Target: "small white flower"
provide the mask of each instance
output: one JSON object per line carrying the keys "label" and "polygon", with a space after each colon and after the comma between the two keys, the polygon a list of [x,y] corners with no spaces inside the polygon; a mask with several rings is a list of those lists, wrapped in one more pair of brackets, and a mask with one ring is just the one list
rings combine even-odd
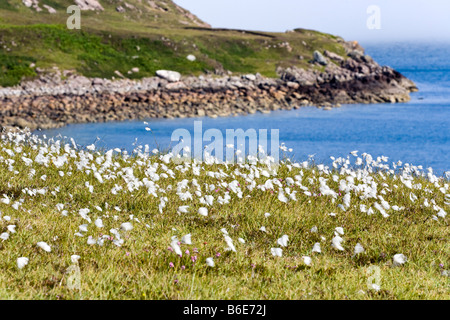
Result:
{"label": "small white flower", "polygon": [[335,230],[337,234],[344,235],[344,231],[342,227],[336,227]]}
{"label": "small white flower", "polygon": [[266,232],[266,230],[265,226],[262,226],[259,230],[263,232]]}
{"label": "small white flower", "polygon": [[80,256],[78,255],[72,255],[71,258],[71,262],[73,263],[77,263],[80,258]]}
{"label": "small white flower", "polygon": [[264,214],[266,218],[270,216],[271,216],[271,214],[267,212],[267,213]]}
{"label": "small white flower", "polygon": [[15,227],[16,229],[16,225],[8,225],[7,228],[8,231],[12,233],[15,233],[16,232]]}
{"label": "small white flower", "polygon": [[189,206],[181,206],[178,208],[178,212],[183,213],[188,213],[188,210]]}
{"label": "small white flower", "polygon": [[0,239],[4,240],[5,242],[9,237],[9,233],[5,232],[0,235]]}
{"label": "small white flower", "polygon": [[238,240],[240,243],[245,244],[245,240],[242,238],[238,238]]}

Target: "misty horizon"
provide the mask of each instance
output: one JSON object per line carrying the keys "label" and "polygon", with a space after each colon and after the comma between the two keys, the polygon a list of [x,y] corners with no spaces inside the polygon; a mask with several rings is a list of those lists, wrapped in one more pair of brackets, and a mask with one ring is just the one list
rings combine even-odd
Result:
{"label": "misty horizon", "polygon": [[[315,3],[303,1],[285,0],[280,0],[276,2],[268,0],[248,0],[244,1],[230,0],[217,0],[213,1],[205,0],[175,0],[174,2],[190,11],[198,17],[215,28],[241,29],[254,31],[283,32],[297,28],[311,29],[336,35],[348,40],[357,40],[361,42],[401,42],[405,41],[428,42],[450,42],[450,2],[441,0],[422,1],[416,0],[409,1],[399,0],[394,2],[386,0],[349,0],[341,1],[323,0],[320,7]],[[369,6],[378,6],[379,12],[380,28],[369,29],[368,22],[373,12],[368,12]]]}

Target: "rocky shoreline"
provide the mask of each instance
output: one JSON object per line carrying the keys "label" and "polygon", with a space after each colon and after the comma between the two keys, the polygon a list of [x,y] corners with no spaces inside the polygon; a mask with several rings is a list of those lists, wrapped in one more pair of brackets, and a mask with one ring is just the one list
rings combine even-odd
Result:
{"label": "rocky shoreline", "polygon": [[[159,76],[137,80],[122,79],[114,81],[96,78],[92,79],[57,70],[50,74],[43,74],[39,79],[22,83],[16,87],[0,88],[0,127],[27,127],[33,130],[55,128],[71,123],[100,122],[152,118],[197,117],[207,116],[211,117],[241,115],[259,112],[265,113],[276,110],[289,110],[311,105],[328,109],[344,104],[359,103],[387,103],[405,102],[410,100],[409,92],[418,91],[414,83],[390,67],[382,67],[361,51],[348,49],[346,58],[327,51],[314,53],[314,60],[310,62],[311,68],[307,70],[294,67],[276,70],[280,78],[267,78],[260,75],[224,76],[210,75],[195,77],[181,77],[175,73],[170,76],[159,73]],[[67,79],[61,81],[61,75]]]}

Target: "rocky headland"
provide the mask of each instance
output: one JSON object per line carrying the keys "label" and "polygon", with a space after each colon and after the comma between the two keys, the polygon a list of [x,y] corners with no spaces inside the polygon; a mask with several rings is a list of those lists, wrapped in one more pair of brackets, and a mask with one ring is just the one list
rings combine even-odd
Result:
{"label": "rocky headland", "polygon": [[43,72],[37,80],[24,82],[14,87],[0,88],[0,127],[27,127],[33,130],[55,128],[74,123],[117,121],[133,119],[188,117],[211,117],[241,115],[259,112],[266,113],[271,111],[296,109],[305,106],[317,106],[327,110],[344,104],[361,103],[393,103],[410,101],[409,93],[417,90],[414,83],[392,68],[379,65],[358,46],[351,42],[345,43],[347,57],[343,57],[328,51],[315,51],[308,70],[295,67],[277,69],[278,78],[269,78],[256,74],[250,74],[235,76],[231,74],[194,76],[183,77],[177,72],[160,70],[155,77],[132,80],[127,79],[113,80],[97,78],[89,78],[66,71]]}

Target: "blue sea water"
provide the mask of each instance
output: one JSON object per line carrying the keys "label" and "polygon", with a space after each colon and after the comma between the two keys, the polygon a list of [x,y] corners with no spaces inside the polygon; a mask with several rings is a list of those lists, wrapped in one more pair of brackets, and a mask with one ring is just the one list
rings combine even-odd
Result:
{"label": "blue sea water", "polygon": [[74,138],[79,145],[87,145],[95,142],[98,147],[133,149],[136,138],[139,144],[149,144],[152,149],[158,144],[159,148],[166,149],[175,144],[170,142],[172,133],[175,129],[184,128],[194,134],[194,120],[202,120],[203,130],[210,128],[220,129],[224,134],[226,129],[273,129],[279,129],[280,141],[294,149],[292,158],[301,161],[313,154],[316,161],[329,163],[329,156],[347,156],[350,151],[357,150],[361,153],[366,152],[376,157],[383,155],[389,157],[389,162],[401,162],[433,168],[435,173],[441,175],[450,168],[450,44],[399,43],[379,44],[362,44],[366,50],[379,64],[391,66],[415,82],[419,89],[418,93],[411,93],[411,102],[399,104],[347,105],[328,111],[310,107],[294,110],[225,118],[151,119],[147,120],[153,132],[145,131],[146,125],[141,121],[133,121],[109,123],[73,124],[62,128],[40,132],[48,137],[65,136]]}

